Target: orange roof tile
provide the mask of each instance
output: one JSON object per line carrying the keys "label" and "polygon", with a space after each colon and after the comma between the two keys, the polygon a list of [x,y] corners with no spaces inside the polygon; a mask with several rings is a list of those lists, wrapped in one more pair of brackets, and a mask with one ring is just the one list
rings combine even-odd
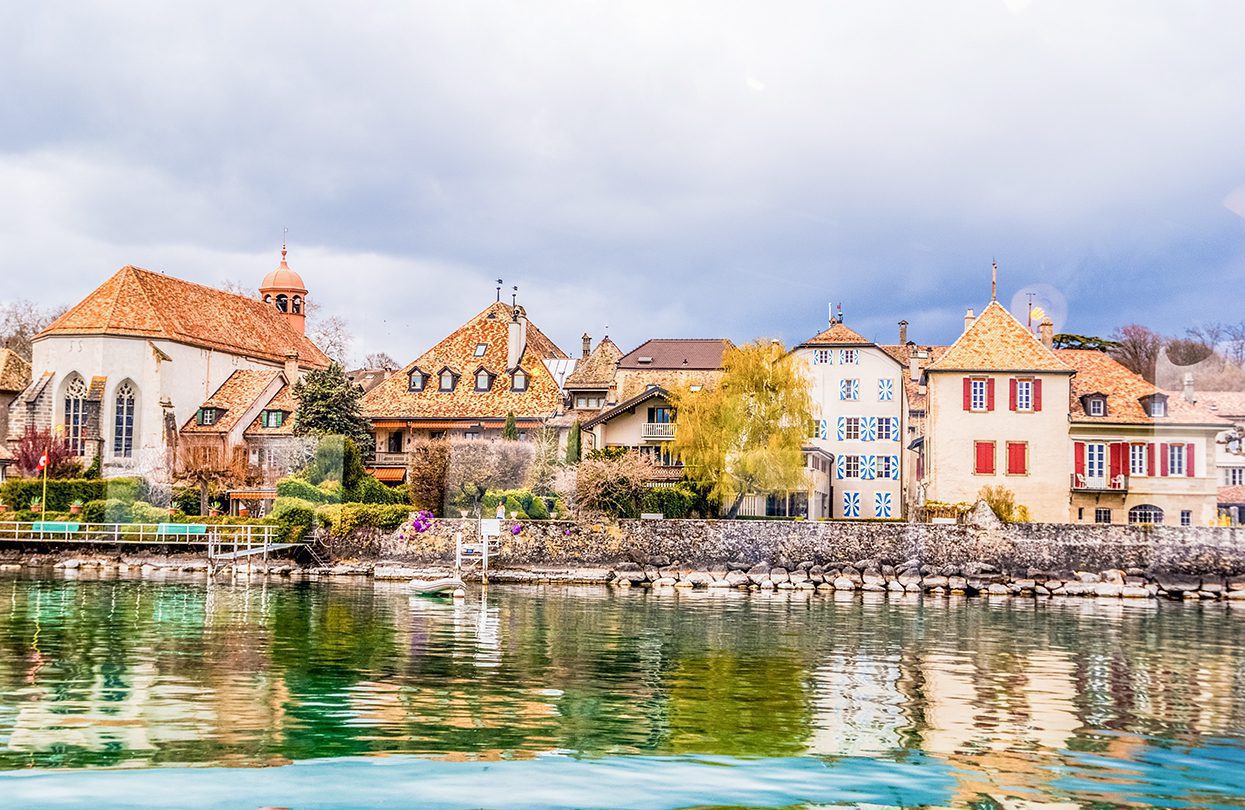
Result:
{"label": "orange roof tile", "polygon": [[827,329],[799,345],[800,347],[823,346],[865,346],[872,345],[872,343],[840,321],[836,321]]}
{"label": "orange roof tile", "polygon": [[192,416],[181,429],[184,434],[224,434],[230,432],[254,405],[282,372],[275,370],[239,370],[234,372],[200,407],[221,409],[223,413],[210,425],[199,425],[196,421],[196,416]]}
{"label": "orange roof tile", "polygon": [[565,379],[564,388],[606,388],[614,384],[618,363],[623,355],[622,351],[607,335],[590,354],[576,365],[575,370]]}
{"label": "orange roof tile", "polygon": [[1245,392],[1237,391],[1199,391],[1195,393],[1196,403],[1219,416],[1226,418],[1240,417],[1245,416]]}
{"label": "orange roof tile", "polygon": [[312,341],[293,327],[283,315],[261,301],[127,265],[41,332],[38,337],[53,335],[120,335],[163,339],[283,364],[287,351],[297,351],[301,367],[326,368],[330,361]]}
{"label": "orange roof tile", "polygon": [[1245,504],[1245,486],[1238,485],[1236,486],[1227,486],[1218,488],[1218,496],[1217,500],[1219,505],[1234,505]]}
{"label": "orange roof tile", "polygon": [[[1188,403],[1179,395],[1167,394],[1128,369],[1105,353],[1096,350],[1060,349],[1054,352],[1061,360],[1076,371],[1071,387],[1070,415],[1073,422],[1089,424],[1194,424],[1226,427],[1229,423],[1198,405]],[[1167,395],[1167,417],[1151,417],[1145,412],[1141,399],[1156,394]],[[1107,414],[1100,417],[1089,416],[1084,409],[1083,396],[1096,393],[1105,395],[1107,399]]]}
{"label": "orange roof tile", "polygon": [[927,371],[1010,371],[1071,373],[1072,369],[1061,360],[997,301],[992,301],[974,322],[949,348],[940,358],[929,365]]}
{"label": "orange roof tile", "polygon": [[[247,436],[273,436],[292,435],[295,422],[294,415],[297,409],[298,402],[294,396],[292,386],[284,384],[263,407],[260,415],[256,417],[243,433]],[[261,413],[269,410],[282,411],[286,413],[286,417],[279,427],[264,427]]]}
{"label": "orange roof tile", "polygon": [[[507,367],[509,326],[513,311],[510,305],[496,301],[414,361],[367,393],[362,400],[363,413],[371,419],[400,418],[422,419],[503,418],[512,411],[517,418],[544,418],[557,412],[562,403],[562,393],[544,361],[548,359],[565,359],[566,355],[528,320],[526,347],[518,365],[528,377],[527,391],[511,391],[512,374]],[[461,375],[453,391],[440,391],[436,377],[445,367]],[[482,367],[495,376],[491,389],[482,393],[475,390],[475,373]],[[412,392],[408,389],[410,373],[417,369],[429,377],[423,391]],[[474,353],[480,344],[484,345],[483,355],[478,356]]]}
{"label": "orange roof tile", "polygon": [[23,391],[31,382],[31,365],[9,348],[0,348],[0,391],[17,392]]}

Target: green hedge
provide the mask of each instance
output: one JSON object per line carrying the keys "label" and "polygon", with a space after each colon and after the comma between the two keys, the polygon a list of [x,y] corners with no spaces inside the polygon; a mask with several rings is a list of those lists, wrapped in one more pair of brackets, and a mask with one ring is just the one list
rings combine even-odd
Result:
{"label": "green hedge", "polygon": [[661,513],[667,518],[675,519],[688,517],[692,514],[698,494],[680,484],[672,487],[659,487],[648,490],[644,495],[642,502],[642,511],[646,513]]}
{"label": "green hedge", "polygon": [[323,505],[316,509],[315,514],[318,524],[334,537],[343,537],[360,528],[373,528],[389,531],[395,530],[405,522],[413,511],[412,507],[405,505],[392,505],[348,503]]}
{"label": "green hedge", "polygon": [[[536,495],[527,489],[492,491],[485,494],[481,502],[481,515],[486,518],[494,517],[499,503],[504,503],[507,519],[513,512],[518,520],[545,520],[554,517],[565,517],[568,512],[564,503],[559,498],[547,498]],[[548,502],[552,500],[552,511]]]}
{"label": "green hedge", "polygon": [[291,498],[319,504],[339,501],[337,494],[332,494],[302,478],[292,476],[278,480],[276,487],[279,498]]}
{"label": "green hedge", "polygon": [[364,475],[349,496],[347,501],[368,504],[399,504],[410,505],[410,500],[405,488],[393,488],[383,484],[370,475]]}
{"label": "green hedge", "polygon": [[[49,479],[47,483],[47,502],[44,506],[46,511],[67,511],[75,501],[89,502],[94,500],[115,499],[132,503],[138,498],[140,490],[144,485],[141,478],[78,479]],[[34,499],[42,497],[44,482],[38,478],[12,478],[0,485],[0,499],[13,509],[27,509]]]}

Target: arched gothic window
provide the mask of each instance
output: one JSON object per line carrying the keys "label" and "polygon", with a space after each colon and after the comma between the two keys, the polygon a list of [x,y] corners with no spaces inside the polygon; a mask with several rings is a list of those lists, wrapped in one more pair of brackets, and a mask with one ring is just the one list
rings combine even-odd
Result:
{"label": "arched gothic window", "polygon": [[272,298],[271,294],[264,294],[263,298],[263,302],[267,304],[272,304]]}
{"label": "arched gothic window", "polygon": [[1149,504],[1143,504],[1132,507],[1128,512],[1128,520],[1130,524],[1151,524],[1158,525],[1163,523],[1164,517],[1164,513],[1162,509],[1156,506]]}
{"label": "arched gothic window", "polygon": [[85,449],[84,437],[85,417],[85,406],[88,389],[84,380],[81,376],[75,373],[69,380],[65,388],[64,401],[64,437],[72,453],[77,456],[83,456]]}
{"label": "arched gothic window", "polygon": [[133,458],[133,453],[135,418],[135,407],[136,401],[135,390],[131,382],[127,380],[117,388],[115,396],[115,410],[113,444],[113,454],[118,457],[125,458]]}
{"label": "arched gothic window", "polygon": [[289,304],[287,295],[283,294],[278,294],[276,297],[276,307],[278,311],[283,313],[288,312]]}

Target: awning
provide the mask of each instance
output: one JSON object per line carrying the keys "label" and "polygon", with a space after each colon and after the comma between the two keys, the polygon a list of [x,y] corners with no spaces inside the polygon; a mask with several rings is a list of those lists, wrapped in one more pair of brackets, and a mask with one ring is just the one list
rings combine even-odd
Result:
{"label": "awning", "polygon": [[406,420],[373,420],[371,424],[373,428],[386,429],[399,429],[404,428],[410,423]]}
{"label": "awning", "polygon": [[377,481],[384,483],[400,483],[404,481],[406,474],[406,468],[383,467],[379,468],[370,468],[366,471],[373,476]]}
{"label": "awning", "polygon": [[230,500],[274,500],[278,497],[275,489],[250,489],[248,490],[236,490],[228,491],[227,495]]}

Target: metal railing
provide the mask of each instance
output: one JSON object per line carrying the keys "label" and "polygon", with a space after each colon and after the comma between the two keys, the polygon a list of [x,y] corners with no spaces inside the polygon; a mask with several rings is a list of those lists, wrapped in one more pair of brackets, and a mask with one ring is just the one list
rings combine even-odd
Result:
{"label": "metal railing", "polygon": [[641,436],[645,439],[674,439],[676,424],[669,422],[645,422],[642,427]]}
{"label": "metal railing", "polygon": [[405,452],[391,452],[375,451],[373,458],[373,462],[377,465],[387,466],[396,465],[405,466],[408,461],[408,454]]}
{"label": "metal railing", "polygon": [[173,523],[150,524],[144,523],[90,523],[70,520],[60,520],[17,522],[0,522],[0,542],[52,542],[78,544],[148,544],[216,547],[231,546],[237,550],[275,545],[281,526],[256,524],[242,525]]}
{"label": "metal railing", "polygon": [[1104,492],[1127,492],[1129,487],[1129,476],[1125,474],[1119,474],[1114,477],[1092,477],[1074,472],[1071,476],[1071,489],[1075,491]]}

